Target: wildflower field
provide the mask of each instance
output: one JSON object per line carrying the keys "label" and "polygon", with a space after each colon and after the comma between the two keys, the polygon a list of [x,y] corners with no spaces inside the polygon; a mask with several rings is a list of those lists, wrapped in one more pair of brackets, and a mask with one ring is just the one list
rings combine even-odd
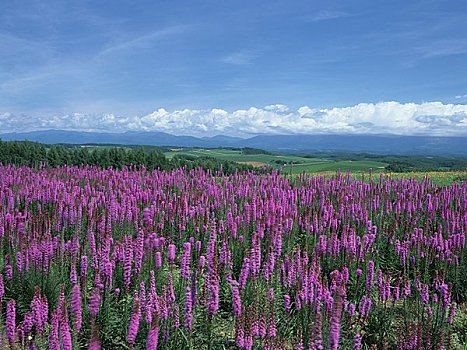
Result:
{"label": "wildflower field", "polygon": [[0,166],[0,349],[388,349],[462,349],[467,342],[467,267],[465,243],[467,224],[467,182],[457,182],[441,187],[428,180],[393,179],[378,175],[369,180],[355,178],[350,175],[284,177],[277,173],[237,172],[231,175],[201,170],[148,171],[143,168],[103,169],[88,166],[34,169],[28,167]]}

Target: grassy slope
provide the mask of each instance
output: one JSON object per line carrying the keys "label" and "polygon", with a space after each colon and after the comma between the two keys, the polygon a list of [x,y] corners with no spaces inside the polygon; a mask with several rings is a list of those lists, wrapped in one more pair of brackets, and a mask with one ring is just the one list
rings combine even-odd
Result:
{"label": "grassy slope", "polygon": [[352,175],[358,177],[363,175],[367,177],[370,169],[375,176],[382,172],[394,178],[412,178],[420,180],[427,175],[435,184],[442,186],[451,184],[456,181],[467,181],[467,171],[450,171],[395,173],[387,173],[384,169],[387,163],[369,160],[359,160],[355,161],[347,160],[333,160],[322,158],[308,158],[290,155],[263,154],[249,155],[243,155],[241,151],[224,149],[181,149],[174,151],[166,152],[165,155],[170,158],[175,155],[200,156],[207,156],[216,158],[222,160],[228,160],[238,162],[250,162],[265,163],[274,166],[277,170],[281,166],[273,161],[280,160],[287,162],[296,162],[293,166],[288,165],[282,166],[282,170],[283,174],[287,174],[314,173],[318,175],[332,176],[338,171],[345,172],[350,171]]}
{"label": "grassy slope", "polygon": [[337,161],[321,158],[308,158],[290,155],[263,154],[245,155],[236,150],[216,149],[197,149],[189,150],[184,149],[167,152],[165,154],[169,159],[175,155],[202,156],[207,156],[216,158],[222,160],[228,160],[238,162],[248,162],[265,163],[280,169],[280,164],[275,163],[275,161],[294,162],[293,166],[287,165],[281,166],[284,172],[297,174],[304,172],[338,171],[336,170],[347,171],[368,171],[371,167],[375,172],[382,169],[388,164],[375,161],[349,161],[347,160]]}

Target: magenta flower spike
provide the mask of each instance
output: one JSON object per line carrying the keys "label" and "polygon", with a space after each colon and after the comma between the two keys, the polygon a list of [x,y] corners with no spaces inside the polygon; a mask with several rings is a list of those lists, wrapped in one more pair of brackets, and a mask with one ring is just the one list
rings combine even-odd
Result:
{"label": "magenta flower spike", "polygon": [[101,301],[101,297],[100,292],[98,288],[94,288],[91,293],[89,297],[88,304],[89,312],[92,317],[96,317],[99,311]]}
{"label": "magenta flower spike", "polygon": [[193,305],[191,289],[189,286],[186,288],[185,299],[185,322],[184,320],[185,329],[189,331],[192,329],[193,319]]}
{"label": "magenta flower spike", "polygon": [[71,311],[74,318],[74,325],[76,332],[79,332],[81,328],[82,324],[82,306],[81,293],[80,289],[79,284],[74,284],[72,288],[71,295]]}
{"label": "magenta flower spike", "polygon": [[89,345],[88,350],[101,350],[101,343],[97,337],[95,337],[90,341]]}
{"label": "magenta flower spike", "polygon": [[366,286],[366,291],[368,295],[371,291],[373,283],[374,275],[374,264],[373,260],[370,260],[367,265],[367,269]]}
{"label": "magenta flower spike", "polygon": [[141,307],[138,295],[139,294],[135,291],[133,298],[133,310],[130,319],[128,329],[127,340],[132,346],[135,342],[136,336],[138,332],[141,316]]}
{"label": "magenta flower spike", "polygon": [[154,326],[149,330],[146,345],[146,350],[157,350],[159,333],[159,328],[158,326]]}
{"label": "magenta flower spike", "polygon": [[62,319],[60,323],[60,329],[61,345],[63,350],[72,350],[72,339],[69,325],[68,320],[67,312],[65,312]]}
{"label": "magenta flower spike", "polygon": [[169,244],[168,248],[167,257],[168,260],[173,263],[175,260],[176,249],[174,244]]}
{"label": "magenta flower spike", "polygon": [[16,323],[16,304],[15,300],[11,299],[13,300],[8,301],[6,311],[6,323],[5,332],[9,342],[10,346],[11,348],[15,342],[15,337],[16,331],[15,333]]}
{"label": "magenta flower spike", "polygon": [[232,288],[232,298],[233,312],[236,317],[240,317],[242,312],[242,307],[240,293],[238,286],[239,285],[233,285]]}

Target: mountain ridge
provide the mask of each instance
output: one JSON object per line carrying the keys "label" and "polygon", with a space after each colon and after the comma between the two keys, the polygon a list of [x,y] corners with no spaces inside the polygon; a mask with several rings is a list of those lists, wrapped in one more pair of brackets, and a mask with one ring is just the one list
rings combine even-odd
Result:
{"label": "mountain ridge", "polygon": [[217,148],[221,147],[251,147],[286,153],[308,153],[319,151],[358,153],[391,154],[450,155],[467,156],[467,137],[450,136],[404,136],[389,134],[370,135],[366,134],[360,135],[317,134],[313,135],[305,134],[283,135],[257,135],[246,139],[222,135],[209,137],[179,136],[163,132],[128,131],[121,133],[89,132],[61,130],[52,129],[39,131],[4,133],[0,134],[0,140],[7,141],[20,141],[25,140],[39,142],[47,144],[95,144],[138,145]]}

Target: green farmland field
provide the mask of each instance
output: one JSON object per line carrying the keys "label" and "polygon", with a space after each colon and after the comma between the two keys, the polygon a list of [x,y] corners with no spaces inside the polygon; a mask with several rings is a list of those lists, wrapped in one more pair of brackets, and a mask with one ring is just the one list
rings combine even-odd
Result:
{"label": "green farmland field", "polygon": [[[282,168],[283,175],[295,175],[305,173],[312,173],[318,175],[331,176],[335,175],[337,171],[344,172],[350,172],[352,176],[356,177],[363,176],[368,179],[370,172],[378,177],[381,172],[393,178],[411,178],[420,180],[426,176],[434,183],[438,185],[443,186],[458,182],[467,180],[467,170],[447,171],[423,171],[401,172],[396,173],[385,170],[388,163],[372,160],[346,160],[319,158],[304,157],[292,155],[264,154],[243,154],[241,150],[221,149],[195,149],[179,148],[165,152],[165,156],[170,159],[176,155],[191,157],[212,157],[217,159],[249,164],[260,167],[263,166],[271,166],[277,169]],[[295,164],[290,165],[291,161]]]}
{"label": "green farmland field", "polygon": [[218,149],[173,149],[165,153],[166,157],[171,158],[176,155],[194,157],[212,157],[217,159],[249,164],[256,166],[271,166],[277,169],[282,168],[283,173],[288,173],[297,174],[305,172],[318,172],[335,171],[339,170],[344,172],[349,171],[355,172],[372,170],[376,172],[382,171],[387,164],[382,162],[362,160],[355,161],[347,160],[333,160],[322,158],[312,158],[289,155],[265,154],[243,154],[241,150]]}

